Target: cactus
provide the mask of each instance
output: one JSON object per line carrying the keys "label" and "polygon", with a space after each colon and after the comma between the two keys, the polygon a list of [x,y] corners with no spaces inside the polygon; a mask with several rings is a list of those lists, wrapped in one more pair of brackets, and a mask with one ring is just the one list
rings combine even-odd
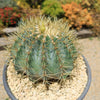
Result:
{"label": "cactus", "polygon": [[21,73],[28,76],[30,80],[31,80],[35,83],[41,80],[42,80],[44,84],[49,83],[51,82],[49,81],[53,79],[56,80],[61,80],[66,79],[67,76],[70,75],[70,74],[74,67],[74,62],[78,55],[77,50],[75,46],[76,36],[74,35],[74,31],[69,31],[69,27],[68,27],[67,23],[63,23],[63,21],[61,20],[54,19],[54,21],[51,21],[50,18],[46,18],[42,17],[43,18],[35,19],[35,20],[31,18],[24,22],[24,21],[21,22],[19,26],[20,28],[18,33],[17,31],[17,38],[15,42],[11,48],[11,58],[13,58],[13,62],[16,70],[18,73]]}

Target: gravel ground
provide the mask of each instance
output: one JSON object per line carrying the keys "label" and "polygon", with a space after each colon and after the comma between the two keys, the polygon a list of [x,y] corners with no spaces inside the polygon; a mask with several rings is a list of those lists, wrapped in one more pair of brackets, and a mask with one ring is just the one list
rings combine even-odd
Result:
{"label": "gravel ground", "polygon": [[4,51],[0,51],[0,100],[7,100],[8,96],[6,93],[6,91],[4,90],[2,78],[2,74],[3,70],[4,62],[7,58],[7,53],[8,55],[7,51],[3,50]]}
{"label": "gravel ground", "polygon": [[[79,43],[81,43],[82,49],[82,53],[87,59],[90,65],[92,72],[92,82],[91,86],[87,95],[84,99],[85,100],[100,100],[100,77],[99,79],[100,73],[100,40],[96,39],[98,38],[93,38],[92,40],[88,39],[81,39],[80,38]],[[0,51],[0,100],[7,100],[8,97],[4,89],[2,79],[2,73],[4,64],[4,60],[5,61],[7,57],[6,54],[7,56],[7,51],[3,50],[4,51]]]}
{"label": "gravel ground", "polygon": [[82,50],[84,50],[82,52],[83,54],[87,59],[91,68],[92,72],[92,82],[91,86],[87,95],[84,99],[85,100],[100,100],[100,40],[96,39],[98,38],[93,38],[92,40],[88,39],[83,39],[79,40],[79,44],[80,42],[83,48]]}
{"label": "gravel ground", "polygon": [[87,81],[86,67],[82,57],[80,55],[77,60],[76,60],[74,64],[78,66],[74,68],[72,72],[72,80],[70,79],[65,80],[64,84],[60,90],[60,85],[56,82],[52,83],[49,87],[49,88],[48,92],[45,87],[42,83],[38,84],[38,86],[34,87],[32,87],[32,81],[30,81],[28,77],[24,78],[21,77],[21,74],[16,74],[16,72],[14,68],[13,63],[10,63],[7,71],[8,83],[10,88],[12,92],[18,100],[33,100],[34,97],[34,100],[46,100],[44,99],[49,100],[75,100],[80,96],[84,89],[86,85]]}

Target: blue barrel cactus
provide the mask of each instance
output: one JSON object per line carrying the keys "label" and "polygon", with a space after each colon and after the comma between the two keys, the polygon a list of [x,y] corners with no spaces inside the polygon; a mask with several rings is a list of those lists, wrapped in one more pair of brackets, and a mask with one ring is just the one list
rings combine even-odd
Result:
{"label": "blue barrel cactus", "polygon": [[31,18],[26,21],[22,21],[19,26],[20,28],[18,33],[17,31],[17,38],[15,41],[15,42],[11,48],[11,57],[13,60],[14,65],[15,69],[17,72],[28,76],[30,80],[31,80],[35,83],[41,80],[46,84],[46,83],[50,83],[50,80],[60,80],[60,81],[67,78],[67,76],[69,76],[74,67],[74,62],[76,59],[78,55],[78,54],[77,50],[75,46],[76,36],[72,30],[69,30],[68,24],[63,22],[63,20],[58,20],[56,19],[53,21],[52,22],[50,18],[41,17],[43,18],[37,18],[33,19]]}

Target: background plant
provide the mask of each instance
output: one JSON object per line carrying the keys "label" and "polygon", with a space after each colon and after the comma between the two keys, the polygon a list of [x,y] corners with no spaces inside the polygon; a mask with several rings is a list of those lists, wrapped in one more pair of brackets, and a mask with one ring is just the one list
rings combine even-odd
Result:
{"label": "background plant", "polygon": [[[43,3],[43,0],[14,0],[19,7],[20,7],[22,14],[22,18],[25,19],[31,16],[38,16],[40,13],[40,5],[42,1]],[[37,8],[39,9],[34,9]]]}
{"label": "background plant", "polygon": [[58,0],[61,4],[65,4],[74,2],[78,4],[82,4],[80,5],[84,8],[86,8],[90,11],[94,9],[98,12],[99,11],[100,13],[100,0]]}
{"label": "background plant", "polygon": [[93,23],[92,18],[90,14],[87,9],[82,9],[81,5],[80,4],[76,4],[75,2],[70,3],[72,4],[68,4],[62,5],[63,9],[65,13],[66,18],[68,19],[71,26],[72,27],[74,27],[78,30],[82,28],[84,26],[88,26],[86,27],[92,26]]}
{"label": "background plant", "polygon": [[[70,3],[74,2],[78,4],[82,2],[83,0],[57,0],[59,1],[63,4]],[[85,1],[87,0],[84,0]]]}
{"label": "background plant", "polygon": [[88,0],[84,1],[84,0],[81,2],[81,5],[85,8],[87,8],[90,12],[91,10],[94,11],[95,9],[96,12],[100,12],[100,0]]}
{"label": "background plant", "polygon": [[93,12],[92,18],[93,16],[93,21],[94,21],[92,30],[94,34],[93,35],[93,36],[97,36],[100,37],[100,14],[95,12],[94,14]]}
{"label": "background plant", "polygon": [[31,7],[30,6],[26,1],[27,0],[14,0],[19,7],[23,9],[27,9]]}
{"label": "background plant", "polygon": [[41,5],[43,1],[46,1],[44,0],[26,0],[26,1],[30,6],[32,8],[37,8]]}
{"label": "background plant", "polygon": [[59,1],[55,0],[45,0],[42,5],[42,10],[45,15],[50,16],[54,18],[55,17],[62,17],[64,13],[62,7],[61,8],[61,3]]}
{"label": "background plant", "polygon": [[13,58],[13,62],[16,70],[17,72],[22,74],[23,75],[27,75],[31,81],[32,80],[35,83],[41,80],[43,81],[43,83],[47,85],[48,84],[52,81],[49,80],[57,80],[61,82],[62,80],[66,79],[67,76],[71,74],[71,72],[74,67],[74,62],[76,59],[78,55],[76,47],[75,48],[76,42],[76,36],[74,33],[74,31],[69,31],[69,28],[67,23],[63,23],[63,21],[62,20],[58,20],[56,19],[52,22],[50,18],[42,18],[44,17],[36,19],[35,20],[32,18],[29,19],[24,22],[22,21],[19,26],[19,30],[16,35],[17,35],[17,38],[15,42],[11,48],[10,53],[11,51],[11,58]]}
{"label": "background plant", "polygon": [[31,9],[26,10],[28,9],[23,9],[22,19],[23,18],[25,21],[27,18],[34,17],[39,17],[40,15],[40,10],[39,9],[35,9],[29,8]]}
{"label": "background plant", "polygon": [[0,0],[0,8],[9,7],[17,7],[16,2],[15,2],[12,0]]}
{"label": "background plant", "polygon": [[0,11],[0,19],[5,26],[16,25],[21,16],[20,12],[15,11],[13,8],[9,7],[4,7],[6,8],[1,8]]}
{"label": "background plant", "polygon": [[13,0],[16,1],[17,5],[22,8],[26,9],[31,8],[38,8],[44,0]]}
{"label": "background plant", "polygon": [[91,12],[92,12],[93,23],[93,27],[92,30],[94,34],[92,35],[96,36],[100,36],[100,0],[88,0],[88,3],[83,2],[82,5],[85,9],[86,8]]}

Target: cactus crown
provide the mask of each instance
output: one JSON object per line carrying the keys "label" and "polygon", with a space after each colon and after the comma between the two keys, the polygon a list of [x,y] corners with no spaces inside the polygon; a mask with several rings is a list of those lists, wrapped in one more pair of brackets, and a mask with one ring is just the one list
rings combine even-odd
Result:
{"label": "cactus crown", "polygon": [[66,78],[71,72],[73,68],[73,64],[78,54],[75,46],[76,36],[74,35],[74,31],[69,31],[69,28],[67,24],[62,22],[64,21],[55,19],[54,21],[51,21],[51,19],[42,17],[43,18],[35,19],[35,20],[31,18],[25,21],[22,21],[19,26],[20,27],[18,32],[17,33],[17,38],[15,42],[11,48],[11,56],[13,59],[13,61],[16,71],[27,75],[31,81],[32,80],[34,82],[39,82],[37,81],[41,80],[45,83],[49,82],[49,80],[54,79],[58,80],[62,80]]}

